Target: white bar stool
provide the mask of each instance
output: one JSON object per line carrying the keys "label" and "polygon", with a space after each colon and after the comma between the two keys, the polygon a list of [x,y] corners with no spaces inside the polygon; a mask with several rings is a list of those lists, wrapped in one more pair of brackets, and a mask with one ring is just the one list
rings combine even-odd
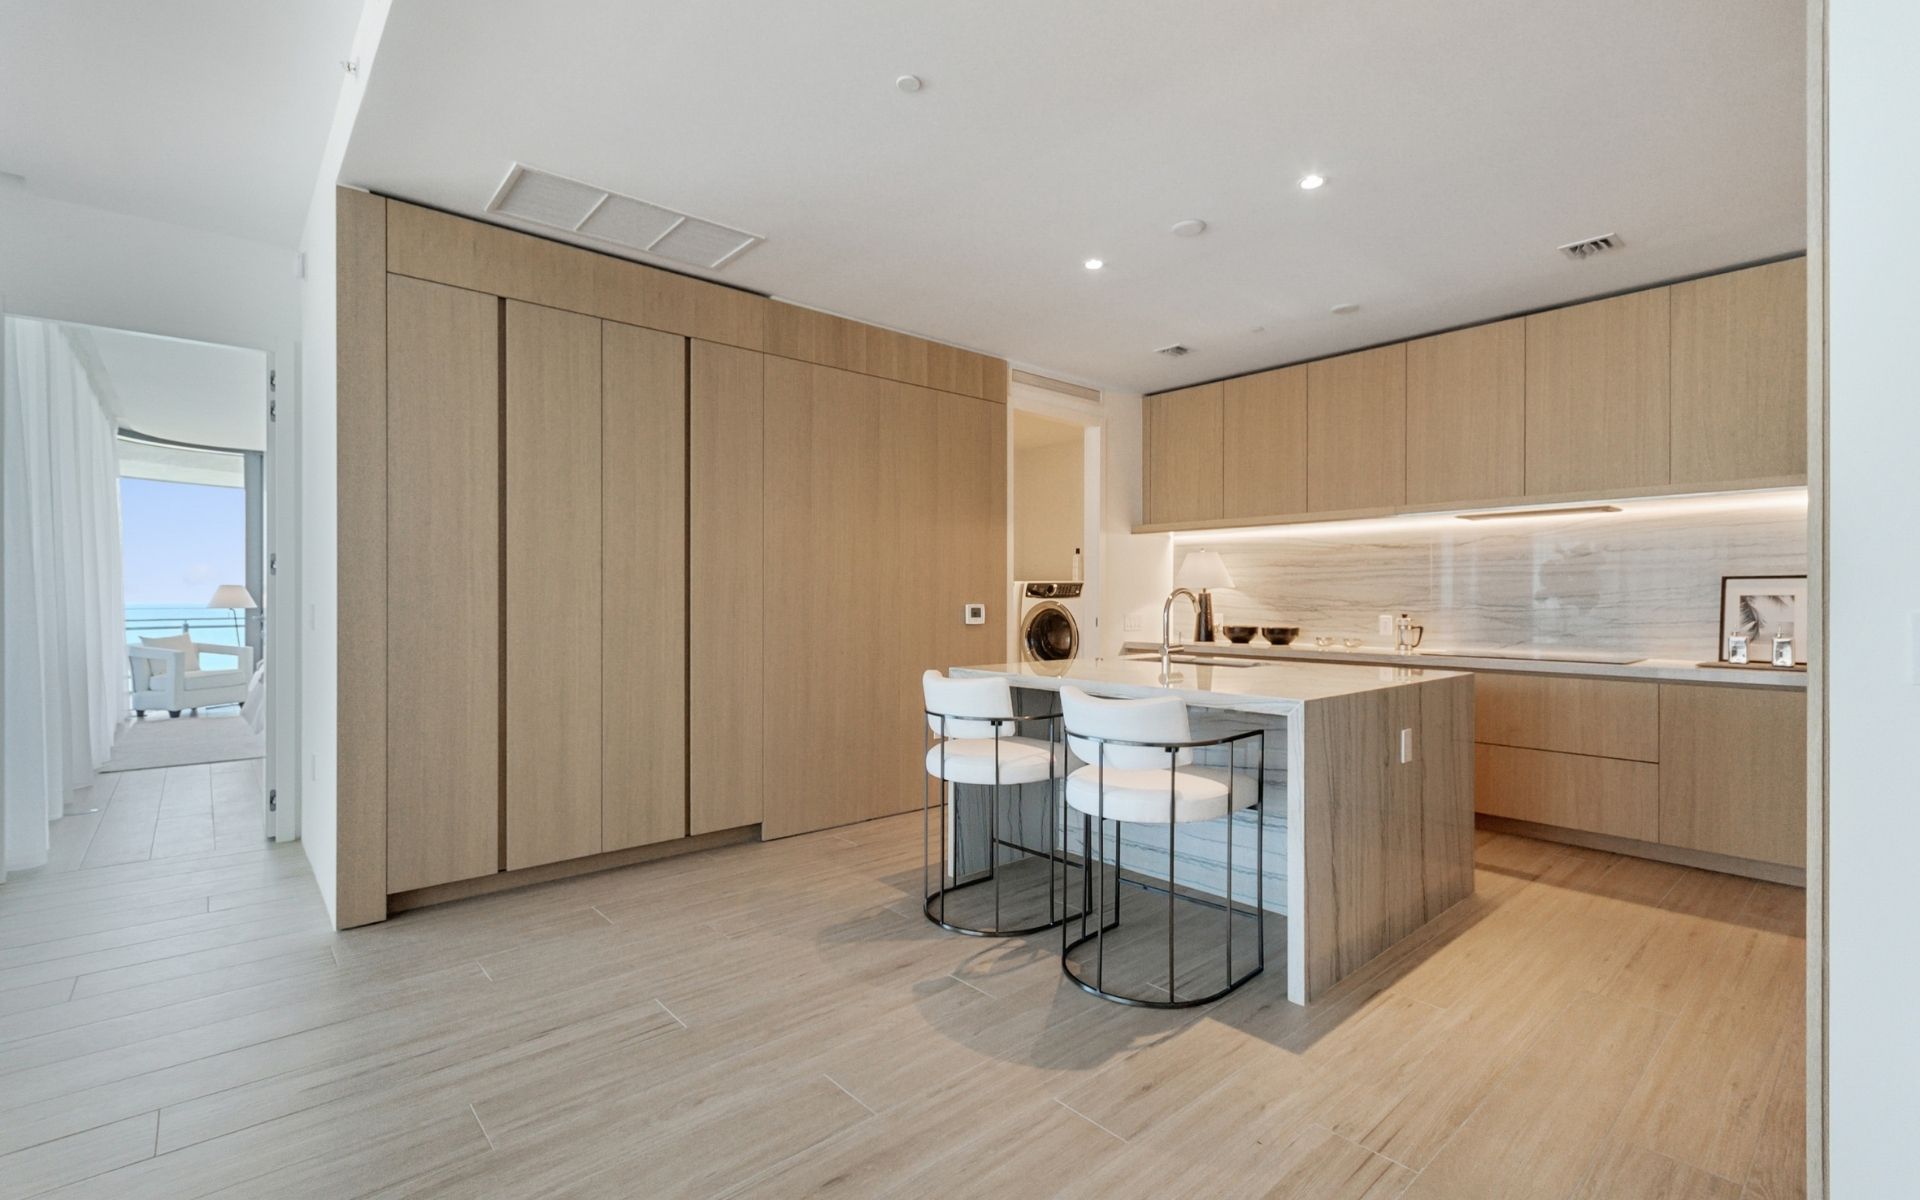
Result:
{"label": "white bar stool", "polygon": [[[1005,678],[948,678],[931,669],[922,675],[928,740],[925,756],[927,778],[941,781],[938,887],[929,878],[933,860],[929,789],[923,784],[923,910],[930,921],[948,930],[976,936],[1018,936],[1046,930],[1072,917],[1059,906],[1052,875],[1057,861],[1064,875],[1067,866],[1054,841],[1059,780],[1066,762],[1065,748],[1058,738],[1058,715],[1016,716],[1011,687]],[[1003,788],[1047,782],[1044,845],[1035,847],[1002,836],[1000,817]],[[984,873],[960,882],[965,842],[955,784],[988,787]],[[1009,866],[1044,857],[1047,866],[1044,921],[1030,897],[1011,926],[1003,920],[1002,882]],[[992,915],[950,913],[948,897],[989,882],[993,887]],[[1021,725],[1045,724],[1045,739],[1020,735]],[[1002,855],[1009,848],[1023,853],[1009,863]],[[1029,905],[1035,908],[1030,920],[1023,913]]]}
{"label": "white bar stool", "polygon": [[[1093,897],[1082,897],[1079,938],[1069,941],[1070,928],[1062,928],[1062,972],[1082,989],[1109,1000],[1152,1008],[1183,1008],[1218,1000],[1262,972],[1265,964],[1264,849],[1265,730],[1253,729],[1212,739],[1193,739],[1186,704],[1177,697],[1130,700],[1101,699],[1069,685],[1060,690],[1067,745],[1084,764],[1067,777],[1066,806],[1083,814],[1083,858]],[[1163,825],[1167,828],[1165,999],[1105,985],[1107,935],[1120,927],[1121,828],[1127,822]],[[1178,994],[1176,901],[1223,911],[1223,987],[1206,995],[1182,997]],[[1224,904],[1179,891],[1176,882],[1176,832],[1180,825],[1227,818]],[[1256,809],[1255,955],[1253,968],[1238,976],[1234,974],[1234,917],[1248,915],[1233,901],[1233,812]],[[1195,749],[1226,746],[1228,766],[1193,766]],[[1234,751],[1247,742],[1258,752],[1254,773],[1234,768]],[[1090,979],[1073,951],[1094,942]],[[1110,820],[1116,827],[1112,866],[1107,868],[1106,827]],[[1107,915],[1107,876],[1112,876],[1110,919]],[[1136,957],[1136,940],[1125,948],[1129,958]],[[1155,892],[1160,888],[1135,880],[1134,885]],[[1086,931],[1090,913],[1095,929]]]}

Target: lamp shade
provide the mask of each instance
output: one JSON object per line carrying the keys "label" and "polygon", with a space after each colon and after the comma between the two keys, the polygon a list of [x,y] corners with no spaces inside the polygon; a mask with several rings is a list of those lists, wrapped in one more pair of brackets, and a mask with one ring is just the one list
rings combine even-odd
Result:
{"label": "lamp shade", "polygon": [[258,607],[257,603],[246,587],[240,584],[224,584],[219,586],[207,604],[208,608],[243,609],[254,609]]}
{"label": "lamp shade", "polygon": [[1182,561],[1175,580],[1176,585],[1196,589],[1233,588],[1233,580],[1223,560],[1216,551],[1197,550],[1188,553]]}

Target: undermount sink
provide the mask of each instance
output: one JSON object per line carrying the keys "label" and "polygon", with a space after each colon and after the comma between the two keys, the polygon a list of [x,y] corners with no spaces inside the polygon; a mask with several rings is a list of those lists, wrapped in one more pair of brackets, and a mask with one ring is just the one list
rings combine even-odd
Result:
{"label": "undermount sink", "polygon": [[[1239,668],[1245,668],[1258,665],[1253,661],[1176,652],[1170,656],[1169,662],[1173,664]],[[1139,661],[1156,661],[1159,657],[1158,653],[1131,653],[1126,657]]]}

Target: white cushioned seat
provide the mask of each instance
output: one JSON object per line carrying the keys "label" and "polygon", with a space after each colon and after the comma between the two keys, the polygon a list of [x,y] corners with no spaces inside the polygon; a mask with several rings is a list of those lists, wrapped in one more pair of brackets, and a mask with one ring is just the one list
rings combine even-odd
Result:
{"label": "white cushioned seat", "polygon": [[[926,755],[926,771],[937,778],[941,778],[944,754],[944,779],[954,783],[991,785],[995,783],[995,739],[990,738],[957,738],[935,744]],[[1026,737],[1003,736],[998,740],[999,760],[998,783],[1009,786],[1046,780],[1050,774],[1047,741]],[[1052,767],[1057,770],[1065,766],[1065,748],[1057,743],[1053,746]]]}
{"label": "white cushioned seat", "polygon": [[237,669],[215,670],[194,670],[190,669],[183,672],[183,686],[185,690],[190,691],[235,687],[244,688],[249,684],[249,676],[245,673]]}
{"label": "white cushioned seat", "polygon": [[[1172,819],[1182,823],[1215,819],[1257,803],[1257,782],[1252,772],[1210,767],[1181,767],[1175,773],[1165,769],[1109,767],[1105,769],[1104,815],[1107,820],[1165,824],[1169,822],[1170,786],[1173,790]],[[1100,768],[1088,764],[1072,772],[1067,781],[1066,798],[1069,805],[1091,816],[1101,816]]]}

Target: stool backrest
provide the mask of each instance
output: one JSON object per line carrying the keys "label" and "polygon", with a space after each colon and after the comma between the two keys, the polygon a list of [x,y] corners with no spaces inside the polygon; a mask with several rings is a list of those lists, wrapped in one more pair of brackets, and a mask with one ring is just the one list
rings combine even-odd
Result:
{"label": "stool backrest", "polygon": [[[951,738],[994,738],[996,726],[983,720],[957,720],[953,718],[1013,717],[1014,713],[1010,684],[1006,679],[994,677],[966,678],[949,678],[934,670],[928,670],[922,675],[926,711],[931,714],[949,714],[945,722],[937,715],[928,716],[929,729],[935,734]],[[1012,723],[998,725],[999,736],[1011,738],[1020,732]]]}
{"label": "stool backrest", "polygon": [[[1176,696],[1147,699],[1109,699],[1094,697],[1075,687],[1067,686],[1061,689],[1062,712],[1069,745],[1076,756],[1090,765],[1102,762],[1102,744],[1086,740],[1087,736],[1151,743],[1175,743],[1190,740],[1191,734],[1186,704]],[[1166,750],[1127,746],[1105,745],[1104,765],[1120,769],[1165,769],[1171,764]],[[1183,749],[1173,759],[1182,765],[1192,761],[1192,751]]]}

